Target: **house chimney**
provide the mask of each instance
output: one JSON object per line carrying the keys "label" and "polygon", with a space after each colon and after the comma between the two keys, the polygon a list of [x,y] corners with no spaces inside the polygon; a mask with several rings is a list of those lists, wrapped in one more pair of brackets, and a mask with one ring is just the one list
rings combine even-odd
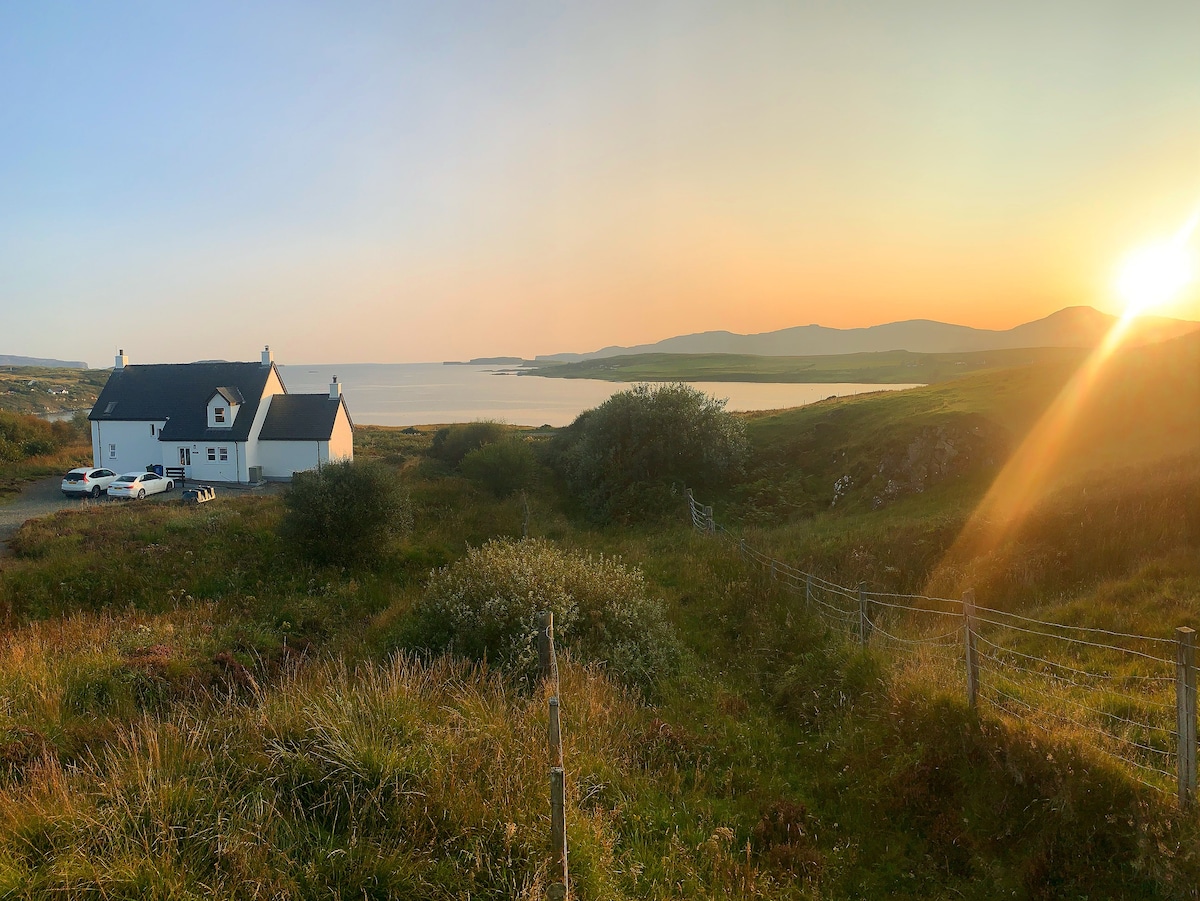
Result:
{"label": "house chimney", "polygon": [[338,381],[336,375],[334,375],[330,387],[329,395],[330,399],[335,400],[339,399],[341,395],[341,385]]}
{"label": "house chimney", "polygon": [[273,356],[268,345],[265,346],[261,356],[261,365],[265,368],[271,366],[273,362]]}
{"label": "house chimney", "polygon": [[115,370],[123,370],[128,364],[128,359],[123,349],[120,349],[115,359]]}

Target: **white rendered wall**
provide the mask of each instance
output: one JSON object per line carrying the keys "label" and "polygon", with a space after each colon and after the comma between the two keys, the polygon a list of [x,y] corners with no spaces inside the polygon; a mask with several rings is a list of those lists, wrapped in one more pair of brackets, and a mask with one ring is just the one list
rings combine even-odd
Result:
{"label": "white rendered wall", "polygon": [[268,441],[258,441],[258,461],[255,465],[262,465],[264,478],[277,480],[282,479],[290,480],[293,472],[314,469],[324,462],[321,458],[321,442],[309,441]]}
{"label": "white rendered wall", "polygon": [[[273,366],[266,381],[261,399],[248,435],[248,439],[244,447],[244,456],[239,462],[239,474],[238,481],[249,481],[248,467],[253,466],[263,466],[264,478],[267,474],[268,465],[261,458],[260,448],[273,442],[260,443],[258,436],[269,410],[271,396],[288,393]],[[286,475],[290,478],[292,470],[288,470]]]}
{"label": "white rendered wall", "polygon": [[339,405],[339,409],[330,438],[326,445],[326,460],[353,460],[353,431],[344,405]]}
{"label": "white rendered wall", "polygon": [[[93,462],[95,466],[108,468],[120,473],[145,470],[147,465],[159,464],[166,465],[178,465],[164,459],[164,449],[158,439],[158,434],[165,422],[122,422],[92,421]],[[110,445],[116,445],[116,457],[111,456]]]}
{"label": "white rendered wall", "polygon": [[[192,445],[192,463],[188,475],[189,479],[200,481],[231,482],[239,482],[239,463],[245,453],[244,446],[234,442],[222,441],[208,441]],[[207,448],[213,448],[217,459],[213,461],[208,461]],[[227,461],[220,461],[220,448],[226,449]]]}

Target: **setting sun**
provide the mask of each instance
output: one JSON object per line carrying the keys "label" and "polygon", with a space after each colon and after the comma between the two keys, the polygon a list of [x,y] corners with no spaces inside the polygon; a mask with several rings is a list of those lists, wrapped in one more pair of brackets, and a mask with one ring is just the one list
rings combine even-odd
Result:
{"label": "setting sun", "polygon": [[1146,246],[1130,252],[1121,263],[1116,277],[1116,289],[1126,304],[1126,315],[1136,315],[1170,302],[1195,278],[1196,270],[1193,252],[1182,241],[1173,240]]}

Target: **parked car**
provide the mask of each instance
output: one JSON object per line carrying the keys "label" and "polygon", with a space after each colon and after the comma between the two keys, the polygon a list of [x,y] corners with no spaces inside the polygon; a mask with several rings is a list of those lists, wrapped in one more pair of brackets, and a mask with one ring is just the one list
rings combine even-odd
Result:
{"label": "parked car", "polygon": [[71,470],[62,478],[61,489],[64,495],[68,497],[78,497],[89,496],[97,498],[108,489],[109,485],[117,478],[117,474],[109,469],[84,467]]}
{"label": "parked car", "polygon": [[174,487],[174,481],[153,471],[125,473],[117,478],[110,484],[108,491],[110,497],[143,498],[149,494],[171,491]]}

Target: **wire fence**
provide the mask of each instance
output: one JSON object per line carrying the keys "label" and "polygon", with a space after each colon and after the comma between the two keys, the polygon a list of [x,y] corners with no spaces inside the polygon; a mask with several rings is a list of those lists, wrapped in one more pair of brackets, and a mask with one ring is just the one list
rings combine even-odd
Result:
{"label": "wire fence", "polygon": [[735,549],[740,556],[786,590],[803,597],[807,609],[832,630],[861,645],[927,663],[931,659],[957,671],[972,707],[984,702],[1003,715],[1058,732],[1072,732],[1127,769],[1131,777],[1160,793],[1177,795],[1182,805],[1191,802],[1196,790],[1196,682],[1194,632],[1179,627],[1172,639],[1041,620],[976,604],[972,591],[957,599],[869,590],[864,585],[844,586],[777,559],[737,537],[715,521],[712,507],[700,505],[688,490],[689,515],[694,529]]}

